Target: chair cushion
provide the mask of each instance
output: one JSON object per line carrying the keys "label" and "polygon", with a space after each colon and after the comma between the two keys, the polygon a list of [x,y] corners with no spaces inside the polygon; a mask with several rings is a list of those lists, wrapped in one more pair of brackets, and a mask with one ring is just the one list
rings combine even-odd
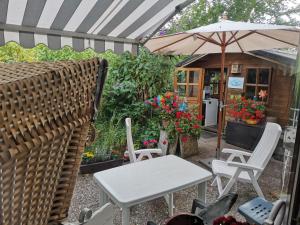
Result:
{"label": "chair cushion", "polygon": [[[214,174],[217,175],[224,177],[231,178],[235,173],[237,169],[237,167],[228,166],[226,162],[227,161],[217,160],[213,160],[212,163],[212,169]],[[239,180],[245,181],[246,182],[251,182],[251,180],[247,172],[243,171],[242,171],[239,176]]]}

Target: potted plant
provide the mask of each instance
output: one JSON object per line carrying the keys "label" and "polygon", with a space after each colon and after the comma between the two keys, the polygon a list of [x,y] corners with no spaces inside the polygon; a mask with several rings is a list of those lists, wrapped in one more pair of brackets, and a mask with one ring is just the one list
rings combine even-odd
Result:
{"label": "potted plant", "polygon": [[178,111],[176,114],[174,122],[175,134],[176,132],[179,137],[180,149],[180,155],[185,158],[186,157],[197,154],[198,152],[198,138],[200,137],[201,131],[202,116],[197,113],[195,109],[191,110],[189,110],[184,112]]}
{"label": "potted plant", "polygon": [[255,125],[259,123],[264,117],[265,119],[265,109],[266,111],[265,103],[261,101],[251,100],[253,99],[247,99],[244,97],[239,97],[235,96],[230,99],[228,103],[229,107],[227,111],[227,114],[231,117],[236,119],[234,120],[241,120],[245,122],[250,125]]}
{"label": "potted plant", "polygon": [[227,121],[225,136],[226,142],[233,145],[238,146],[245,149],[252,150],[254,149],[260,139],[264,129],[264,125],[262,122],[265,117],[265,107],[264,102],[249,99],[245,99],[244,97],[235,96],[231,96],[230,101],[227,102],[228,106],[226,111],[228,116],[233,119]]}
{"label": "potted plant", "polygon": [[187,157],[194,154],[198,153],[198,148],[197,139],[199,138],[201,131],[201,124],[202,116],[197,113],[197,107],[187,107],[186,101],[181,101],[178,96],[176,96],[171,93],[167,92],[166,94],[155,97],[146,101],[146,102],[150,107],[158,112],[163,121],[166,121],[164,128],[167,132],[169,148],[169,153],[176,154],[179,145],[179,154],[183,157]]}
{"label": "potted plant", "polygon": [[96,129],[98,129],[99,133],[95,142],[91,145],[86,147],[84,152],[82,156],[82,162],[80,168],[80,173],[84,174],[97,172],[119,166],[123,165],[123,154],[125,150],[126,142],[125,132],[124,128],[120,127],[118,121],[116,122],[113,116],[111,121],[107,123],[100,123],[96,125]]}

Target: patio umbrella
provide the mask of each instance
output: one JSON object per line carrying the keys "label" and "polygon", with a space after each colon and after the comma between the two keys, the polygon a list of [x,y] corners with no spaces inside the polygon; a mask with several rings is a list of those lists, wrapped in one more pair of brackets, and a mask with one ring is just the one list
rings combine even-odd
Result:
{"label": "patio umbrella", "polygon": [[225,53],[243,53],[248,51],[272,49],[277,48],[293,48],[299,45],[300,29],[295,27],[282,25],[260,24],[245,22],[236,22],[224,19],[221,19],[219,22],[187,31],[163,36],[155,37],[146,42],[145,46],[153,53],[159,53],[169,55],[192,55],[214,53],[221,53],[221,64],[220,91],[218,125],[217,159],[220,154],[220,149],[222,129],[222,108],[224,107],[223,102],[224,78],[224,73]]}

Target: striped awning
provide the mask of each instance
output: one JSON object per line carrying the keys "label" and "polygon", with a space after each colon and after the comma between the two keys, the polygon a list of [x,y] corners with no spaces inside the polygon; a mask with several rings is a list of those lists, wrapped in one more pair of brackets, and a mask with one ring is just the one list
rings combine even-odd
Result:
{"label": "striped awning", "polygon": [[76,51],[81,51],[87,48],[92,48],[98,52],[103,52],[110,49],[117,53],[129,51],[135,54],[140,40],[154,32],[159,28],[172,16],[191,2],[191,0],[0,0],[0,47],[10,41],[14,41],[27,48],[31,48],[40,43],[47,45],[51,49],[59,49],[65,46],[72,46]]}

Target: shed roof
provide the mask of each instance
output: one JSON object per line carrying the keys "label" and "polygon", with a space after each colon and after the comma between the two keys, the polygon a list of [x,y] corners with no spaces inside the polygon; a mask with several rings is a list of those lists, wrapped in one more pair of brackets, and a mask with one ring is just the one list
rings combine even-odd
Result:
{"label": "shed roof", "polygon": [[111,49],[118,53],[128,50],[132,52],[137,52],[137,46],[141,39],[155,32],[179,11],[194,0],[0,0],[0,47],[10,41],[14,41],[20,44],[24,47],[30,48],[40,43],[46,44],[50,49],[59,49],[66,45],[71,46],[76,50],[81,51],[87,48],[93,48],[98,52],[102,52]]}
{"label": "shed roof", "polygon": [[[264,59],[272,61],[275,61],[281,64],[285,64],[291,66],[295,65],[295,64],[297,57],[296,53],[295,53],[291,51],[286,51],[274,49],[270,49],[272,50],[260,50],[248,52],[250,53],[248,54],[259,57],[264,57]],[[201,55],[196,55],[188,57],[182,61],[176,64],[176,67],[182,67],[187,66],[196,61],[200,59],[209,54],[203,54]],[[246,52],[245,52],[246,54],[248,53]]]}

